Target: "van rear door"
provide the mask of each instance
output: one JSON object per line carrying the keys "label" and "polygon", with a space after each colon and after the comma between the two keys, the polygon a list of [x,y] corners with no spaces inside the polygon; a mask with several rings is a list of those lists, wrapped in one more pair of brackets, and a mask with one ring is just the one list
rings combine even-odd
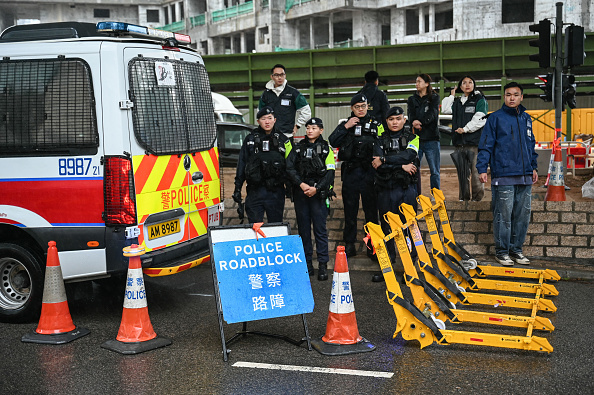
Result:
{"label": "van rear door", "polygon": [[[220,188],[216,142],[216,127],[208,77],[200,56],[191,53],[141,48],[125,48],[124,60],[128,74],[127,79],[129,98],[132,105],[130,121],[134,189],[137,208],[137,218],[140,232],[139,243],[149,251],[165,248],[206,235],[206,229],[209,224],[218,224],[218,206],[220,202]],[[208,219],[217,219],[216,223]]]}

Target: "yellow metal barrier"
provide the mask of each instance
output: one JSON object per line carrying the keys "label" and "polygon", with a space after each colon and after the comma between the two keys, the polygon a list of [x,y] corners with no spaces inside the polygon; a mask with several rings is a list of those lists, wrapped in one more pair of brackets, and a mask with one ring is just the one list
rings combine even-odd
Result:
{"label": "yellow metal barrier", "polygon": [[385,244],[385,236],[378,224],[368,223],[366,229],[370,236],[377,255],[379,264],[386,282],[388,302],[393,306],[397,321],[397,325],[393,337],[396,337],[400,332],[405,340],[417,340],[423,348],[436,342],[443,345],[450,344],[469,344],[494,347],[519,349],[533,351],[552,352],[553,348],[546,338],[532,336],[532,327],[528,327],[529,336],[517,336],[486,333],[457,331],[442,329],[443,325],[431,314],[426,314],[405,298],[395,276]]}
{"label": "yellow metal barrier", "polygon": [[440,270],[445,275],[458,283],[459,285],[468,290],[494,290],[523,293],[530,293],[535,294],[539,289],[544,295],[553,296],[558,295],[558,291],[553,285],[545,283],[541,280],[537,283],[524,283],[500,280],[496,280],[477,278],[473,278],[468,272],[453,256],[446,254],[441,241],[433,213],[433,207],[429,198],[423,195],[419,195],[417,199],[422,208],[422,212],[418,217],[424,218],[427,224],[428,229],[433,247],[433,256],[437,262]]}
{"label": "yellow metal barrier", "polygon": [[477,265],[477,261],[461,246],[456,244],[445,205],[445,198],[443,193],[440,189],[433,188],[431,193],[435,200],[436,204],[432,208],[437,211],[439,216],[443,233],[443,240],[449,254],[458,260],[464,267],[466,262],[470,267],[475,266],[468,271],[471,277],[487,277],[491,276],[533,279],[539,280],[542,275],[545,280],[554,281],[558,281],[561,277],[555,270],[547,269],[542,270],[538,269],[502,267],[496,266],[487,266]]}
{"label": "yellow metal barrier", "polygon": [[450,275],[446,276],[436,267],[432,266],[430,257],[423,241],[417,222],[417,218],[422,218],[422,214],[418,216],[412,206],[406,204],[402,204],[399,209],[404,215],[413,240],[411,241],[415,247],[419,257],[419,268],[429,283],[437,289],[449,300],[455,304],[460,303],[466,305],[478,304],[499,307],[504,307],[526,309],[532,310],[536,306],[537,310],[542,311],[554,312],[558,309],[551,300],[543,298],[527,298],[504,295],[498,295],[474,292],[468,292],[460,286],[454,277]]}

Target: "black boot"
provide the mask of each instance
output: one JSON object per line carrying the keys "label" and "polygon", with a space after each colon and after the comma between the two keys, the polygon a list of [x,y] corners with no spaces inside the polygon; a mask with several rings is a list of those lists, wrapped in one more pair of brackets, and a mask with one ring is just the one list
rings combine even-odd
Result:
{"label": "black boot", "polygon": [[345,253],[347,257],[348,259],[357,255],[356,249],[354,243],[347,243],[345,247]]}
{"label": "black boot", "polygon": [[384,278],[382,272],[377,271],[379,272],[374,272],[372,275],[372,282],[383,282],[384,280]]}
{"label": "black boot", "polygon": [[307,261],[307,265],[308,271],[309,276],[313,276],[314,274],[314,269],[311,261]]}
{"label": "black boot", "polygon": [[318,281],[325,281],[328,279],[327,268],[327,263],[323,262],[325,263],[319,263],[318,270]]}

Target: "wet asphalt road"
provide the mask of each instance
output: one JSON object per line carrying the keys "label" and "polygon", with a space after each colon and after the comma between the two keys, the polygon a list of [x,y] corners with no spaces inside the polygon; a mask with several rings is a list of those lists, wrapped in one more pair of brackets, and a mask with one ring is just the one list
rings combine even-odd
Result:
{"label": "wet asphalt road", "polygon": [[[594,282],[564,282],[556,284],[561,294],[553,299],[559,310],[553,314],[540,313],[550,317],[557,330],[551,333],[535,331],[535,335],[546,337],[555,349],[552,354],[462,345],[442,346],[436,344],[420,350],[417,343],[406,342],[400,337],[391,339],[396,323],[393,311],[386,301],[384,283],[370,283],[370,272],[350,271],[359,333],[378,347],[374,352],[344,356],[329,357],[283,341],[253,335],[240,339],[230,346],[229,362],[223,362],[210,265],[205,265],[174,276],[146,280],[150,316],[156,333],[173,341],[171,346],[137,355],[125,356],[100,348],[102,343],[115,337],[120,324],[124,285],[114,287],[107,284],[85,283],[67,286],[71,314],[76,324],[90,329],[91,334],[66,345],[56,346],[21,343],[21,336],[35,328],[35,324],[0,324],[0,393],[5,394],[249,394],[412,393],[419,394],[436,393],[559,394],[593,394],[594,353],[591,336],[594,320],[591,307],[594,303]],[[321,373],[254,369],[232,366],[238,361],[350,369],[395,373],[390,379]],[[332,281],[320,282],[314,279],[312,285],[316,308],[307,318],[312,339],[324,335]],[[284,334],[297,340],[304,335],[300,316],[249,323],[248,329]],[[522,335],[523,329],[498,330],[484,327],[448,325],[448,329],[488,331]],[[225,325],[227,338],[241,328],[240,324]]]}

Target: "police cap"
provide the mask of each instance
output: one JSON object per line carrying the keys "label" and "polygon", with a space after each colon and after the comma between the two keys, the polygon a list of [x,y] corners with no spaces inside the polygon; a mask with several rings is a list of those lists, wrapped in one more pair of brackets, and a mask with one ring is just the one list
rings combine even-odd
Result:
{"label": "police cap", "polygon": [[353,96],[350,102],[351,106],[362,102],[367,102],[367,99],[365,95],[361,93],[357,93],[357,94]]}
{"label": "police cap", "polygon": [[323,121],[319,118],[315,117],[310,119],[305,123],[306,128],[309,125],[317,125],[321,130],[323,127]]}
{"label": "police cap", "polygon": [[402,107],[396,106],[389,109],[386,114],[386,119],[387,119],[392,116],[397,116],[405,113]]}
{"label": "police cap", "polygon": [[258,111],[257,115],[257,119],[259,119],[264,116],[270,114],[272,114],[274,117],[274,112],[273,108],[269,106],[266,106],[264,107]]}

